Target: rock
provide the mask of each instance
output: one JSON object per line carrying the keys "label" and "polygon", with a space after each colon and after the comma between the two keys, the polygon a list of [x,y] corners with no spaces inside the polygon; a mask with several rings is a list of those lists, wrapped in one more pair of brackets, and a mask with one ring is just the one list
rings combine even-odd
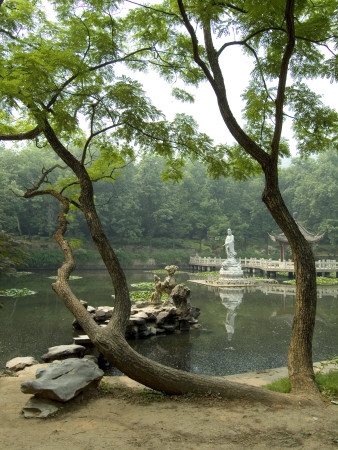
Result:
{"label": "rock", "polygon": [[95,312],[94,316],[94,320],[98,322],[103,322],[110,319],[112,316],[112,312],[113,314],[114,307],[104,306],[102,307],[98,307]]}
{"label": "rock", "polygon": [[45,368],[36,371],[36,381],[26,381],[21,384],[21,392],[29,394],[33,394],[41,398],[46,398],[62,402],[67,402],[86,389],[95,384],[101,379],[104,373],[94,362],[88,360],[73,358],[62,361],[55,361]]}
{"label": "rock", "polygon": [[190,327],[190,324],[188,320],[179,320],[179,330],[182,331],[189,331]]}
{"label": "rock", "polygon": [[53,415],[57,413],[61,407],[62,404],[58,402],[52,400],[34,397],[31,397],[26,404],[22,409],[22,412],[25,418],[45,418]]}
{"label": "rock", "polygon": [[83,357],[84,360],[88,360],[94,362],[96,364],[98,364],[98,357],[94,356],[96,355],[90,354],[88,354]]}
{"label": "rock", "polygon": [[142,312],[138,312],[137,314],[131,315],[129,321],[134,324],[137,325],[141,325],[145,324],[148,319],[148,315],[146,313]]}
{"label": "rock", "polygon": [[146,338],[152,335],[154,335],[154,334],[151,329],[150,327],[146,327],[143,331],[139,330],[139,338]]}
{"label": "rock", "polygon": [[88,306],[88,302],[83,300],[80,300],[80,302],[84,307],[86,310]]}
{"label": "rock", "polygon": [[92,343],[90,339],[87,335],[80,335],[78,336],[73,338],[73,343],[76,345],[91,345]]}
{"label": "rock", "polygon": [[144,308],[150,305],[151,303],[148,301],[139,301],[135,302],[135,307],[138,308]]}
{"label": "rock", "polygon": [[179,284],[174,287],[171,293],[171,297],[176,308],[183,312],[186,312],[191,306],[189,302],[190,290],[187,286],[183,284]]}
{"label": "rock", "polygon": [[96,310],[94,317],[94,320],[97,322],[105,322],[107,320],[107,316],[105,312],[104,311],[100,311]]}
{"label": "rock", "polygon": [[131,322],[129,322],[126,327],[125,335],[127,339],[130,338],[135,338],[138,334],[138,327]]}
{"label": "rock", "polygon": [[195,307],[191,307],[191,309],[189,311],[190,316],[196,321],[194,321],[192,320],[193,323],[196,323],[197,321],[198,316],[199,318],[200,312],[200,308]]}
{"label": "rock", "polygon": [[17,357],[12,359],[6,363],[6,371],[11,372],[16,372],[22,370],[26,367],[34,365],[39,363],[31,356],[27,356],[29,357]]}
{"label": "rock", "polygon": [[48,348],[48,352],[41,357],[44,362],[50,362],[56,360],[63,360],[69,358],[73,358],[75,357],[82,358],[85,352],[85,347],[80,345],[74,344],[64,345],[56,346]]}
{"label": "rock", "polygon": [[171,325],[163,325],[163,329],[168,333],[171,334],[169,333],[174,333],[177,328],[178,328],[176,323]]}
{"label": "rock", "polygon": [[168,309],[164,309],[158,313],[156,320],[156,325],[161,327],[165,324],[173,324],[176,320],[177,316],[176,312],[176,308],[172,308]]}

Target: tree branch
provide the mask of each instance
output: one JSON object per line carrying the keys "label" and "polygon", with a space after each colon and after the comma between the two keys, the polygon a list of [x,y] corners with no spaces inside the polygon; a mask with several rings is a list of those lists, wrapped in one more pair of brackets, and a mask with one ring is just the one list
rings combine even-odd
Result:
{"label": "tree branch", "polygon": [[233,115],[228,100],[224,80],[220,66],[217,52],[214,47],[211,32],[210,23],[206,24],[203,24],[204,39],[209,62],[212,70],[215,82],[212,86],[216,95],[219,107],[223,120],[230,132],[236,140],[262,167],[268,164],[269,160],[269,155],[248,136],[240,126]]}
{"label": "tree branch", "polygon": [[205,62],[201,58],[199,54],[198,43],[197,36],[190,22],[186,13],[184,5],[182,0],[177,0],[177,1],[184,24],[191,38],[193,49],[194,60],[203,71],[205,75],[211,84],[213,87],[215,82],[215,81]]}
{"label": "tree branch", "polygon": [[275,31],[281,31],[286,32],[286,30],[282,28],[278,27],[268,27],[256,31],[247,36],[243,39],[239,41],[235,41],[227,42],[221,46],[217,53],[219,57],[220,56],[224,49],[230,46],[237,45],[244,45],[250,40],[254,37],[261,33],[268,31],[274,30]]}
{"label": "tree branch", "polygon": [[148,5],[141,4],[131,0],[125,0],[126,3],[134,4],[134,5],[138,6],[163,14],[175,17],[181,21],[181,19],[177,14],[173,13],[167,11],[152,7]]}
{"label": "tree branch", "polygon": [[122,123],[119,123],[108,126],[95,132],[93,132],[93,118],[91,121],[91,133],[86,142],[82,153],[81,164],[84,164],[89,146],[93,138],[109,130],[117,127],[123,125]]}
{"label": "tree branch", "polygon": [[37,126],[33,129],[27,132],[25,132],[14,134],[0,134],[0,141],[7,141],[26,140],[30,140],[36,138],[42,132],[41,128]]}
{"label": "tree branch", "polygon": [[111,278],[115,291],[115,302],[114,313],[111,322],[111,326],[116,326],[121,333],[124,333],[127,322],[129,318],[131,302],[130,301],[128,288],[124,273],[104,231],[96,210],[95,208],[93,186],[87,171],[83,164],[79,161],[69,152],[58,138],[55,133],[49,122],[45,119],[44,133],[46,138],[56,154],[62,159],[78,178],[80,186],[81,192],[79,199],[82,211],[86,219],[91,236],[99,252]]}
{"label": "tree branch", "polygon": [[31,194],[37,191],[40,187],[45,181],[47,177],[54,169],[59,168],[63,170],[64,170],[67,168],[57,164],[46,170],[42,169],[42,175],[40,179],[32,188],[28,189],[27,190],[26,194]]}
{"label": "tree branch", "polygon": [[218,6],[223,6],[233,10],[239,12],[246,14],[248,13],[248,11],[244,9],[230,3],[226,2],[221,2],[215,1],[217,2],[213,2],[213,5]]}
{"label": "tree branch", "polygon": [[66,306],[76,317],[80,325],[91,331],[93,333],[97,333],[100,329],[92,317],[83,306],[78,298],[73,293],[70,288],[68,283],[69,277],[75,267],[75,264],[72,250],[68,242],[64,237],[68,223],[66,218],[69,211],[69,200],[58,192],[52,189],[50,190],[28,190],[24,195],[25,198],[32,198],[36,196],[50,195],[57,199],[61,204],[62,208],[58,216],[59,227],[54,234],[54,238],[60,247],[64,255],[65,259],[62,265],[58,270],[58,274],[56,282],[51,285],[53,289],[64,302]]}
{"label": "tree branch", "polygon": [[295,45],[294,9],[295,0],[286,0],[285,16],[287,32],[287,42],[282,59],[280,71],[277,91],[275,115],[275,127],[273,139],[271,145],[271,156],[276,166],[278,161],[279,147],[283,124],[283,110],[284,104],[286,83],[289,65],[289,64]]}
{"label": "tree branch", "polygon": [[[139,49],[123,57],[108,61],[102,63],[91,67],[87,68],[88,72],[93,72],[97,70],[119,62],[123,62],[128,60],[133,56],[141,52],[153,50],[152,46],[145,48]],[[64,82],[56,92],[46,106],[45,109],[50,110],[51,106],[55,103],[59,96],[69,84],[77,78],[80,74],[80,72],[77,72]],[[86,53],[89,50],[87,49]]]}

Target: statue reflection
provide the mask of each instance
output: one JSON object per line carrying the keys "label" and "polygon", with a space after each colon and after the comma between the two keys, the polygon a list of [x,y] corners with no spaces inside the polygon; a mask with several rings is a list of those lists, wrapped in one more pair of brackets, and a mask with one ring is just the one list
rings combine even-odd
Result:
{"label": "statue reflection", "polygon": [[235,331],[235,319],[237,315],[236,310],[241,303],[243,298],[244,288],[229,287],[227,288],[220,288],[220,296],[223,304],[227,310],[227,314],[225,322],[225,327],[228,341],[231,342],[233,336]]}

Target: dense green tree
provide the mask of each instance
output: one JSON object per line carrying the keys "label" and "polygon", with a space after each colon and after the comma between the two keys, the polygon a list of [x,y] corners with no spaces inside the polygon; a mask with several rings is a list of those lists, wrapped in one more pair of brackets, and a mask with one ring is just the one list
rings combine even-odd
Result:
{"label": "dense green tree", "polygon": [[325,232],[326,234],[325,239],[330,245],[332,255],[336,254],[337,246],[337,222],[336,213],[338,206],[338,189],[336,181],[338,176],[338,158],[337,154],[334,150],[318,156],[316,159],[305,159],[307,160],[294,159],[292,166],[282,171],[281,182],[282,188],[289,205],[292,210],[298,213],[298,217],[301,223],[311,231],[317,234]]}
{"label": "dense green tree", "polygon": [[[110,239],[117,245],[148,245],[166,247],[175,246],[175,240],[202,240],[218,254],[222,253],[222,239],[226,236],[228,227],[232,227],[236,237],[236,246],[242,256],[246,249],[254,247],[266,250],[267,245],[274,245],[268,238],[268,233],[280,231],[260,200],[260,193],[264,184],[262,177],[258,176],[242,182],[223,177],[216,180],[208,177],[202,163],[195,162],[187,163],[183,170],[183,178],[180,183],[162,182],[161,174],[165,169],[165,158],[151,157],[143,157],[141,162],[129,163],[113,182],[95,183],[96,206],[102,223]],[[326,233],[323,242],[328,250],[328,255],[334,256],[337,250],[337,235],[335,213],[337,206],[337,187],[335,181],[338,175],[335,151],[319,155],[317,159],[310,158],[304,159],[294,158],[290,166],[280,171],[281,189],[288,207],[298,214],[298,220],[313,233]],[[2,199],[0,217],[2,227],[12,233],[27,236],[50,236],[55,228],[57,213],[57,201],[43,197],[29,201],[17,196],[41,174],[38,168],[48,164],[47,154],[34,146],[20,150],[6,149],[0,155],[1,160],[0,195]],[[87,242],[90,237],[82,215],[75,212],[71,215],[68,233],[72,236]],[[143,191],[147,191],[151,208],[151,215],[143,201]],[[150,217],[153,236],[150,241],[150,231],[144,225]],[[198,235],[199,224],[204,227],[204,235]],[[52,166],[56,161],[52,157],[48,163]],[[35,214],[28,214],[33,209]]]}
{"label": "dense green tree", "polygon": [[26,255],[22,248],[23,242],[17,240],[11,235],[0,229],[0,275],[16,275],[16,267],[22,265]]}

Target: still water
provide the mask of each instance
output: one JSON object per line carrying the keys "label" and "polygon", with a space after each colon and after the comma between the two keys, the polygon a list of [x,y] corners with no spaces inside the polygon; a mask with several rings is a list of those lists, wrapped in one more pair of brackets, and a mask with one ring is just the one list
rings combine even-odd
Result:
{"label": "still water", "polygon": [[[191,289],[191,303],[202,310],[199,319],[202,329],[176,335],[157,336],[147,339],[129,341],[130,345],[143,355],[173,367],[196,373],[212,375],[223,375],[277,367],[286,365],[288,344],[290,337],[294,304],[294,293],[291,288],[285,292],[269,292],[259,289],[252,289],[249,293],[243,289],[218,289],[192,283],[187,280],[191,277],[187,274],[176,274],[176,283],[185,282]],[[28,276],[17,278],[1,278],[0,289],[15,288],[27,288],[38,292],[34,295],[16,298],[0,297],[3,307],[0,311],[0,370],[4,369],[7,361],[16,356],[32,356],[41,361],[41,356],[50,346],[72,343],[72,316],[51,289],[52,280],[48,278],[56,273],[40,272]],[[338,288],[327,288],[319,294],[316,326],[313,344],[313,356],[315,361],[325,359],[330,355],[338,355]],[[82,278],[70,282],[73,290],[77,296],[93,306],[113,305],[112,290],[108,275],[103,271],[82,272],[74,273]],[[153,281],[153,273],[141,271],[125,271],[129,284],[145,281]],[[115,370],[111,367],[110,373],[115,374]]]}

